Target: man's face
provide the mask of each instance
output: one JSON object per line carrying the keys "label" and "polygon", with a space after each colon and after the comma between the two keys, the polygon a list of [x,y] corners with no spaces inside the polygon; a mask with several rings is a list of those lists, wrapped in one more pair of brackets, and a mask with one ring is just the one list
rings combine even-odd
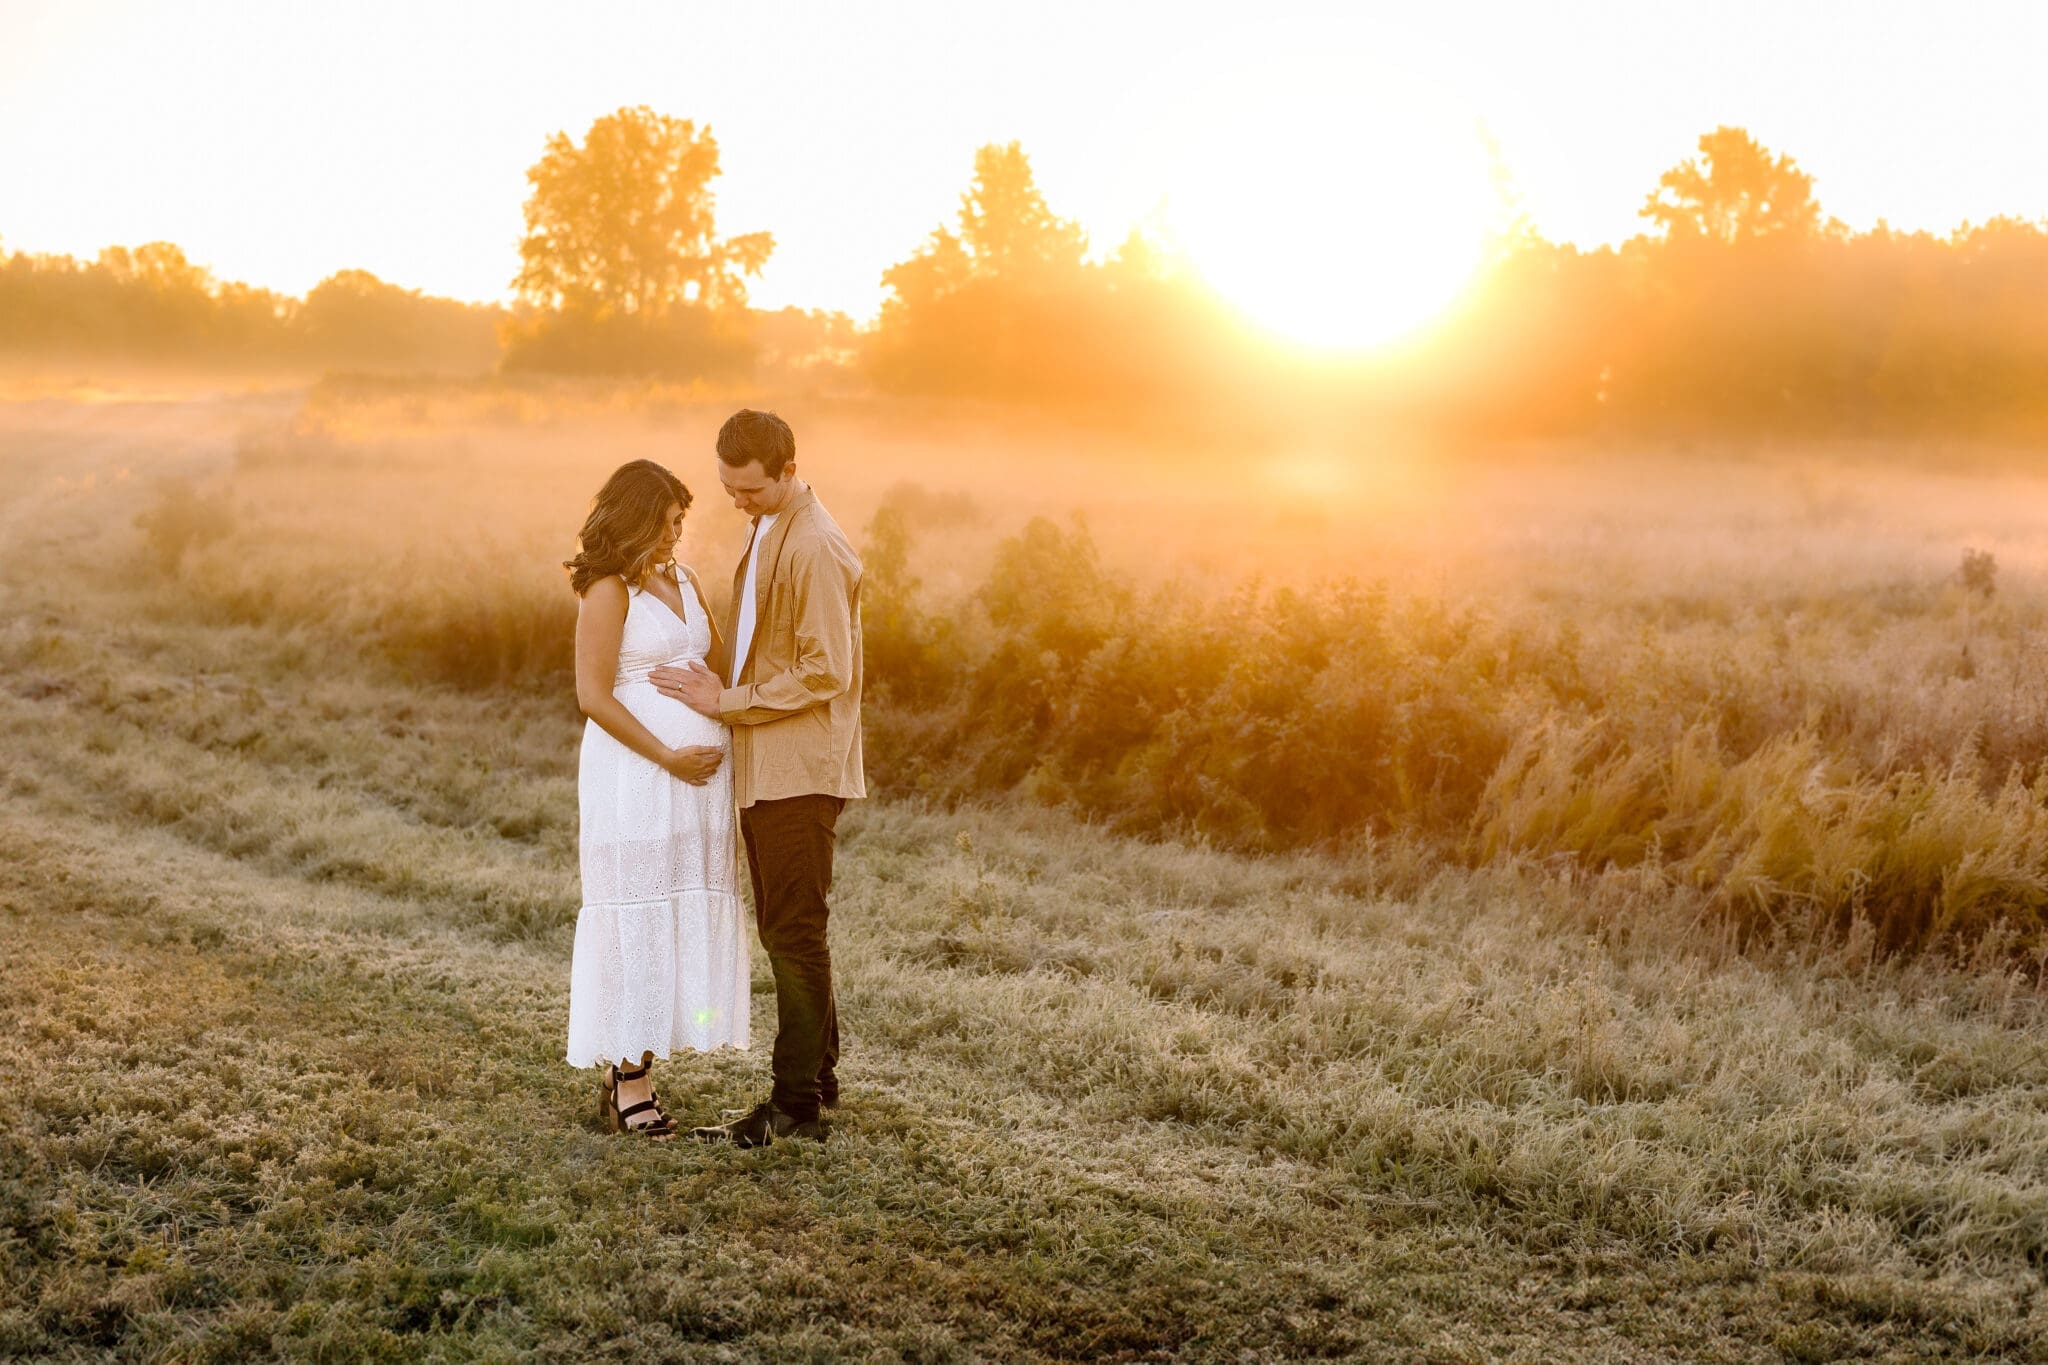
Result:
{"label": "man's face", "polygon": [[779,513],[787,502],[794,485],[796,463],[793,459],[785,464],[778,478],[769,478],[758,460],[736,468],[720,460],[717,465],[721,483],[737,510],[750,516],[772,515]]}

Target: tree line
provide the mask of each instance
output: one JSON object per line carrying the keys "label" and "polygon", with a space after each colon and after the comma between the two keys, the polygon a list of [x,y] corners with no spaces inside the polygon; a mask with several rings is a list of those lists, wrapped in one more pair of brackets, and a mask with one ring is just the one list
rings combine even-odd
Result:
{"label": "tree line", "polygon": [[1338,360],[1276,346],[1141,231],[1104,253],[1048,204],[1018,143],[980,147],[956,215],[884,272],[885,302],[871,326],[828,311],[752,309],[747,287],[776,249],[770,232],[720,236],[713,185],[722,167],[711,129],[638,106],[597,118],[581,141],[556,133],[529,172],[524,231],[510,308],[433,298],[354,269],[337,273],[300,299],[213,277],[169,243],[105,250],[96,259],[0,254],[0,352],[313,363],[350,368],[651,376],[742,384],[787,383],[1026,404],[1080,415],[1225,433],[1266,424],[1277,410],[1321,425],[1393,416],[1504,437],[1673,429],[1886,433],[1918,428],[2016,434],[2048,424],[2048,223],[2005,216],[1940,235],[1878,226],[1855,233],[1823,211],[1809,173],[1738,128],[1715,128],[1646,194],[1643,232],[1623,244],[1587,250],[1547,241],[1524,221],[1499,232],[1485,264],[1453,307],[1407,346]]}
{"label": "tree line", "polygon": [[463,372],[489,368],[497,360],[500,309],[429,296],[388,283],[363,270],[343,270],[327,278],[301,298],[215,277],[171,243],[157,242],[134,248],[108,247],[89,261],[62,255],[15,253],[0,256],[0,352],[53,361],[92,357],[201,364],[308,364]]}

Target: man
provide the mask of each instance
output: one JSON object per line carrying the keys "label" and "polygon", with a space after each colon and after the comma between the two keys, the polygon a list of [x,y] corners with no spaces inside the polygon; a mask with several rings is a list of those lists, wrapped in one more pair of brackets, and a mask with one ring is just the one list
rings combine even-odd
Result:
{"label": "man", "polygon": [[769,955],[776,987],[778,1025],[772,1054],[770,1099],[733,1122],[693,1130],[701,1140],[759,1146],[787,1137],[825,1139],[819,1106],[837,1106],[839,1037],[826,927],[837,821],[847,799],[865,796],[861,727],[862,645],[859,603],[863,566],[844,533],[797,471],[793,431],[775,414],[744,409],[727,420],[717,438],[718,476],[737,509],[755,517],[749,546],[735,573],[724,633],[730,652],[713,657],[716,673],[701,664],[654,670],[652,680],[662,692],[731,727],[734,786],[761,942]]}

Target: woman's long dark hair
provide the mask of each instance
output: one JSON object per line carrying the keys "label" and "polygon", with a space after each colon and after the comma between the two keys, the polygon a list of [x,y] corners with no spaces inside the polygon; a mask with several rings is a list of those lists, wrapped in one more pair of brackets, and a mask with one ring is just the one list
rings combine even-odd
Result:
{"label": "woman's long dark hair", "polygon": [[638,585],[652,567],[652,555],[662,539],[669,505],[678,504],[687,512],[693,496],[675,475],[654,461],[635,460],[616,469],[598,492],[578,538],[579,554],[564,562],[574,592],[581,597],[591,583],[614,573],[622,576],[628,584]]}

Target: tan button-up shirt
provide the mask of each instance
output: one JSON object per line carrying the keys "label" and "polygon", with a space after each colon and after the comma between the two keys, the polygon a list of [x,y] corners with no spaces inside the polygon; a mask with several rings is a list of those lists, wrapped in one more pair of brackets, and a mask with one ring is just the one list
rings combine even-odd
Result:
{"label": "tan button-up shirt", "polygon": [[736,800],[742,808],[759,801],[815,793],[851,798],[865,797],[861,720],[862,644],[859,598],[863,567],[848,538],[808,486],[801,490],[749,552],[759,559],[755,574],[755,630],[746,659],[730,660],[747,565],[744,559],[737,568],[715,670],[732,684],[720,694],[720,718],[733,727],[733,769]]}

